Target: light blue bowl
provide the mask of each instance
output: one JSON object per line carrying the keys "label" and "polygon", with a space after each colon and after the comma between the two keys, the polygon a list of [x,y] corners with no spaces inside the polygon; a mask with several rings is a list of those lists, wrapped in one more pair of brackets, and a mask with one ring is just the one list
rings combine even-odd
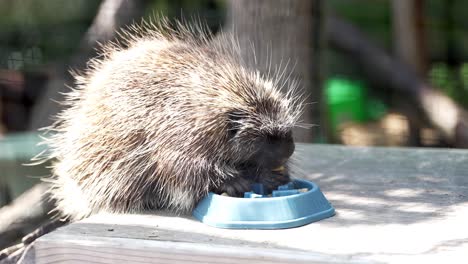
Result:
{"label": "light blue bowl", "polygon": [[262,198],[242,198],[222,196],[210,192],[206,197],[201,200],[192,213],[195,218],[208,225],[220,228],[243,229],[275,229],[288,228],[300,226],[324,219],[335,215],[335,210],[325,197],[316,184],[312,182],[303,180],[293,180],[296,189],[309,188],[307,192],[287,196]]}

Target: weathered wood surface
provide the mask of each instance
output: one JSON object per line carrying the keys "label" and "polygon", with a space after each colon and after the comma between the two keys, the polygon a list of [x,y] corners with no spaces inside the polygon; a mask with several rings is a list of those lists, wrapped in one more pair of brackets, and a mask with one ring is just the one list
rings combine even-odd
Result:
{"label": "weathered wood surface", "polygon": [[58,263],[63,261],[97,263],[204,263],[419,263],[466,263],[468,256],[468,151],[454,150],[360,148],[318,145],[301,145],[296,153],[297,175],[316,182],[337,210],[337,216],[298,228],[279,230],[230,230],[213,228],[198,222],[189,216],[173,216],[163,213],[140,215],[98,215],[60,229],[39,239],[27,256],[39,263]]}

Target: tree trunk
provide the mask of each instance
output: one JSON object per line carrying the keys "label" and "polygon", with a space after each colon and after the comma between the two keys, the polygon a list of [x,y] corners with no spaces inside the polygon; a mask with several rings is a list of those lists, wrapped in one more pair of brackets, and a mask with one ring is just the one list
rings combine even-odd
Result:
{"label": "tree trunk", "polygon": [[427,72],[427,53],[423,20],[423,14],[424,0],[392,0],[392,17],[394,41],[394,47],[396,55],[402,62],[407,64],[414,68],[421,77],[425,77]]}
{"label": "tree trunk", "polygon": [[[427,77],[428,65],[424,22],[423,19],[424,0],[391,0],[392,8],[393,40],[395,54],[398,59],[412,68],[418,73],[420,77]],[[416,115],[414,107],[409,106],[408,102],[402,102],[398,100],[399,96],[394,96],[393,99],[397,107],[401,108],[409,119],[410,131],[407,144],[411,146],[417,146],[421,145],[420,132],[421,128],[418,124],[419,122],[412,117]]]}
{"label": "tree trunk", "polygon": [[[320,16],[322,8],[322,1],[298,0],[278,0],[274,1],[266,0],[229,0],[228,5],[227,29],[232,31],[238,38],[241,51],[244,61],[249,64],[254,64],[257,69],[264,73],[279,71],[286,67],[286,71],[291,73],[291,78],[299,80],[301,84],[299,91],[307,96],[306,106],[302,116],[302,122],[310,124],[316,124],[321,122],[321,112],[318,104],[321,100],[321,77],[319,73],[320,59],[318,50],[320,49]],[[318,131],[297,128],[294,132],[296,141],[310,142],[319,136]]]}

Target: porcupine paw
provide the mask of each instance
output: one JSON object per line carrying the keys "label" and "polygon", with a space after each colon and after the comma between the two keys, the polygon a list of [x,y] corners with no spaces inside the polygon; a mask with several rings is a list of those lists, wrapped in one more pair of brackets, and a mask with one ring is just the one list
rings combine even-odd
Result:
{"label": "porcupine paw", "polygon": [[244,193],[250,191],[252,182],[242,177],[234,177],[224,182],[220,188],[219,187],[218,193],[226,193],[230,196],[237,197],[243,197]]}
{"label": "porcupine paw", "polygon": [[278,188],[278,186],[284,185],[290,182],[291,180],[289,173],[286,171],[274,171],[267,174],[263,175],[260,176],[258,180],[259,180],[259,183],[263,184],[264,188],[265,188],[266,192],[270,193]]}

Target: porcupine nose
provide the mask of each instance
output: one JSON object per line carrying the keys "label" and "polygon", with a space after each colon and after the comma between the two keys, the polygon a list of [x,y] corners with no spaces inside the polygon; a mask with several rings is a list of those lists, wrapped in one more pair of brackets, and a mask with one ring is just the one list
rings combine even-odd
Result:
{"label": "porcupine nose", "polygon": [[275,136],[269,136],[265,147],[265,151],[263,155],[263,162],[268,165],[272,168],[276,168],[283,165],[289,158],[293,153],[295,149],[295,145],[292,136],[288,136],[284,137],[284,136],[279,137]]}

